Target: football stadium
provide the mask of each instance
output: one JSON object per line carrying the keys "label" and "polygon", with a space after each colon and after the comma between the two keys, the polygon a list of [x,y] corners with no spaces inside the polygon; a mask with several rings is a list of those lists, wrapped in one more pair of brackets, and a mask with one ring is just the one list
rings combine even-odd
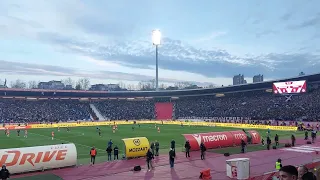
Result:
{"label": "football stadium", "polygon": [[[319,129],[319,91],[320,73],[281,80],[225,87],[202,89],[154,91],[93,91],[28,89],[0,88],[0,119],[2,123],[0,137],[0,164],[4,164],[11,173],[12,179],[29,180],[45,179],[50,180],[113,180],[129,178],[136,179],[220,179],[237,179],[264,180],[278,178],[279,165],[305,166],[317,176],[320,161],[318,152],[320,149],[316,134]],[[190,150],[190,155],[186,155]]]}

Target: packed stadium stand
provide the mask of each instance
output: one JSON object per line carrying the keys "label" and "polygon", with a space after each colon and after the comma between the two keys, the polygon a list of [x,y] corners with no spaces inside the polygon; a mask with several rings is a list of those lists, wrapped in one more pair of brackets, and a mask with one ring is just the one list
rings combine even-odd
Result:
{"label": "packed stadium stand", "polygon": [[176,118],[191,117],[249,117],[255,120],[269,120],[273,119],[278,120],[310,120],[308,121],[320,120],[320,102],[319,104],[320,96],[320,90],[315,90],[311,92],[297,96],[288,97],[282,96],[276,96],[270,93],[261,93],[257,94],[253,93],[245,93],[247,94],[237,93],[229,96],[218,98],[214,96],[200,97],[194,97],[176,100],[175,113]]}
{"label": "packed stadium stand", "polygon": [[281,81],[308,80],[308,92],[295,96],[277,96],[272,93],[272,82],[267,82],[235,86],[206,89],[148,92],[144,91],[110,92],[54,90],[44,90],[38,89],[34,90],[20,89],[0,88],[0,122],[14,121],[17,122],[61,121],[76,120],[97,120],[97,113],[90,106],[94,105],[104,118],[110,120],[128,120],[151,119],[176,119],[209,117],[245,117],[255,120],[304,120],[313,121],[320,120],[320,89],[319,91],[320,74],[313,75],[283,80]]}
{"label": "packed stadium stand", "polygon": [[79,120],[85,120],[90,119],[89,108],[89,103],[82,103],[77,100],[46,100],[32,101],[22,100],[4,99],[0,99],[0,120],[3,122],[8,122],[12,121],[17,122],[34,122],[49,121],[54,122],[58,121]]}

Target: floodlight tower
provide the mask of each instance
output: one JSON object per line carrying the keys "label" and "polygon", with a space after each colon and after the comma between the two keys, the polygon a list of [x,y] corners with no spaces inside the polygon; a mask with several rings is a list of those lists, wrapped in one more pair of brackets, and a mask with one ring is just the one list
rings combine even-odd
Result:
{"label": "floodlight tower", "polygon": [[161,43],[161,34],[160,30],[153,30],[152,33],[152,42],[153,44],[156,48],[156,91],[158,91],[158,47]]}

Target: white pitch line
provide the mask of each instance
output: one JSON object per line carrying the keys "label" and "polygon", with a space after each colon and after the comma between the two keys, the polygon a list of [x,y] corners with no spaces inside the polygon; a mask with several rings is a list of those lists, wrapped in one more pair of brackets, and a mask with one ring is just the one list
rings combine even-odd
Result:
{"label": "white pitch line", "polygon": [[[92,146],[90,146],[82,144],[71,142],[69,141],[56,138],[54,138],[55,140],[64,141],[64,142],[76,144],[76,145],[89,148],[92,148]],[[30,133],[29,131],[29,134],[32,134],[37,135],[43,137],[49,138],[51,137],[47,136],[35,133]],[[99,150],[106,151],[104,150],[97,148],[95,149]]]}

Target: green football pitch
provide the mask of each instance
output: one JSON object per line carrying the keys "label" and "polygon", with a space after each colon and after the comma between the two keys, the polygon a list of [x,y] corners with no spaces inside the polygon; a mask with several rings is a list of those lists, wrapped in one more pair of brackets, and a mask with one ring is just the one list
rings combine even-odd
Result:
{"label": "green football pitch", "polygon": [[[4,133],[0,133],[0,149],[25,147],[58,144],[65,143],[73,143],[76,145],[78,154],[78,164],[89,164],[89,152],[91,147],[95,146],[98,152],[97,162],[105,162],[107,158],[106,151],[107,144],[110,139],[120,148],[120,154],[124,154],[124,145],[122,140],[123,138],[142,137],[147,137],[150,142],[157,140],[160,144],[160,153],[168,153],[171,140],[174,139],[176,142],[176,150],[182,152],[185,140],[182,134],[187,134],[207,132],[230,131],[239,129],[234,128],[216,127],[194,126],[166,125],[159,125],[162,133],[158,133],[154,124],[141,124],[140,127],[136,125],[134,130],[132,129],[132,125],[118,125],[118,130],[113,134],[111,126],[100,126],[102,137],[99,137],[96,127],[72,127],[68,133],[65,128],[61,128],[59,132],[57,128],[53,129],[32,129],[28,130],[28,138],[23,138],[23,130],[19,138],[15,131],[11,131],[10,137],[6,137]],[[277,131],[271,131],[272,135],[278,134],[281,139],[290,139],[291,134],[295,133],[296,137],[303,136],[303,132]],[[209,151],[220,153],[226,152],[235,153],[239,153],[239,147],[223,148]],[[266,148],[259,145],[252,145],[247,148],[248,151],[255,151],[264,149]],[[257,130],[263,138],[266,134],[266,130]],[[55,131],[55,139],[51,140],[51,132]]]}

